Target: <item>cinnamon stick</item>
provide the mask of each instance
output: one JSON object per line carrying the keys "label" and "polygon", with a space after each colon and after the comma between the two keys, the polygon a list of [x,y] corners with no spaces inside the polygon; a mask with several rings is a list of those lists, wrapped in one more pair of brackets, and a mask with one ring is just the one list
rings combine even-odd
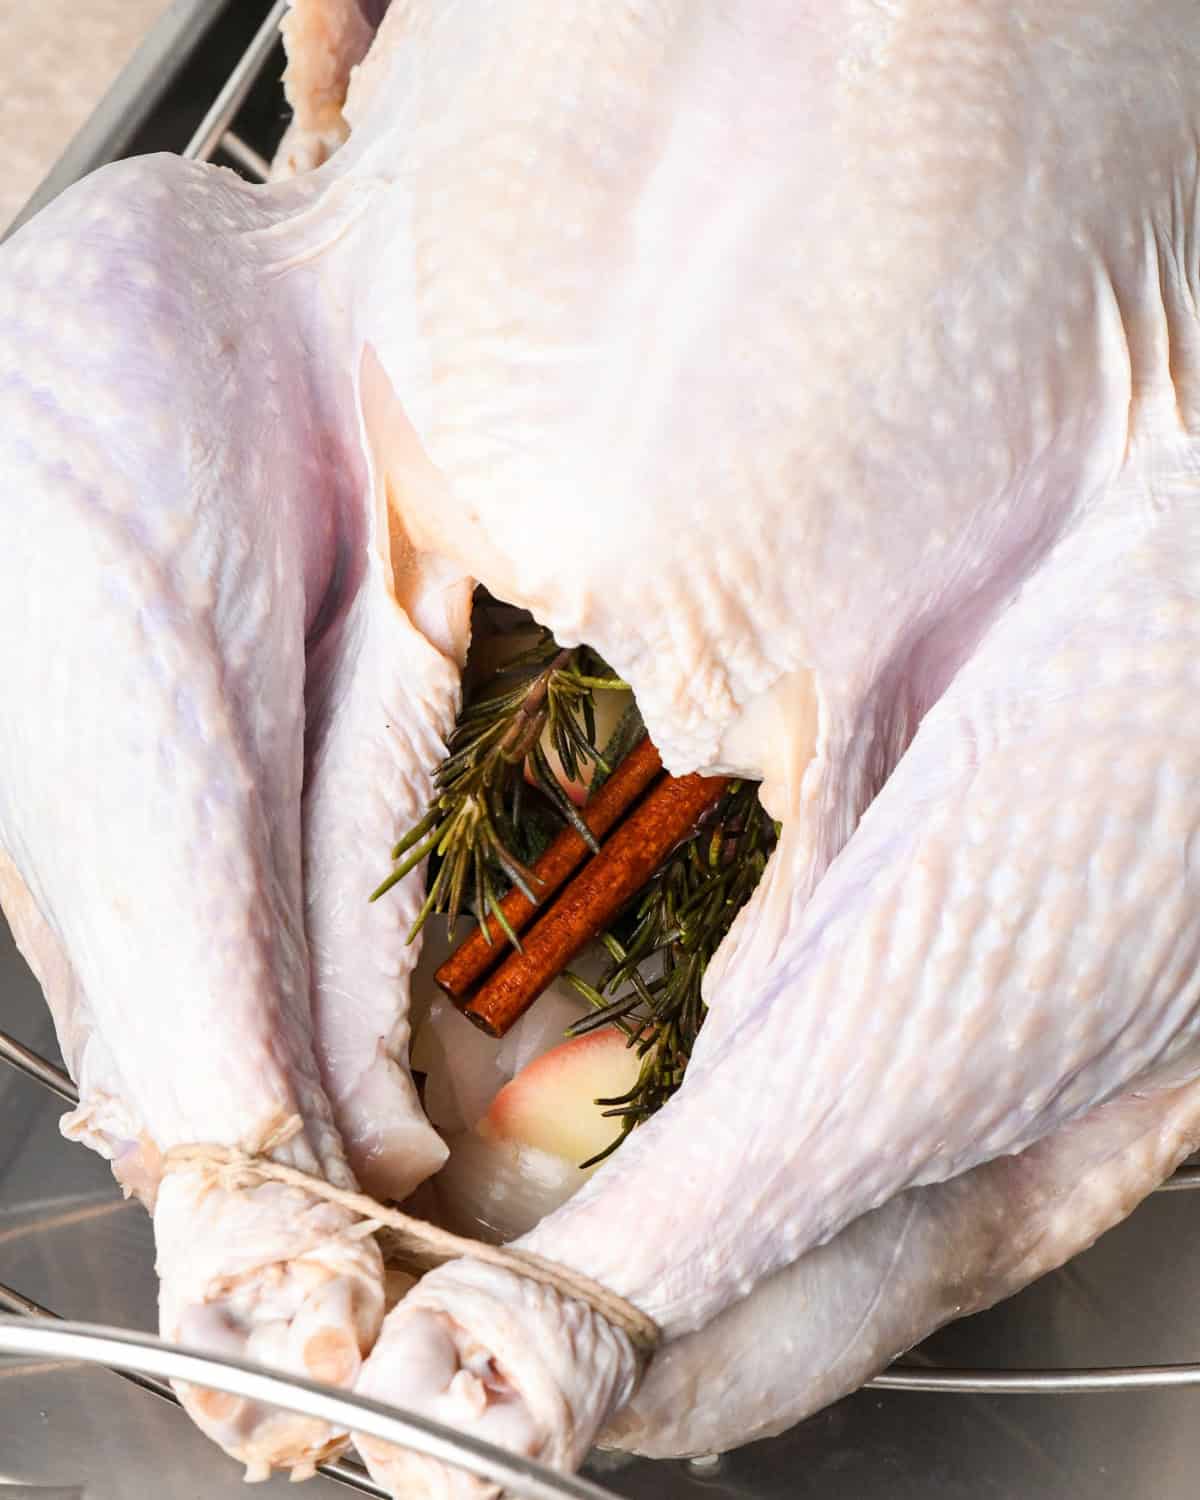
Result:
{"label": "cinnamon stick", "polygon": [[[663,769],[659,754],[648,737],[644,737],[624,758],[581,811],[581,818],[598,840],[612,828]],[[533,887],[540,900],[535,905],[514,887],[500,903],[500,908],[513,932],[520,934],[529,924],[542,903],[557,892],[592,851],[576,830],[568,827],[559,833],[532,867],[538,883]],[[465,1004],[476,984],[510,952],[508,937],[495,917],[486,918],[486,932],[480,925],[435,972],[435,981],[452,1000]]]}
{"label": "cinnamon stick", "polygon": [[501,1038],[586,944],[596,938],[661,865],[673,848],[693,831],[703,815],[715,805],[729,784],[726,777],[704,777],[695,774],[679,778],[663,777],[527,932],[520,952],[512,952],[465,1006],[464,1013],[478,1028]]}

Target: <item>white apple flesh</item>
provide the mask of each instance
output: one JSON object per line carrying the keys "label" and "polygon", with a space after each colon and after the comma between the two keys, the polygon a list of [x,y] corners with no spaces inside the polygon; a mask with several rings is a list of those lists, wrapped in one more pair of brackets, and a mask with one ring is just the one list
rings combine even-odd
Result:
{"label": "white apple flesh", "polygon": [[620,1124],[594,1101],[622,1095],[635,1083],[641,1063],[623,1034],[611,1026],[591,1034],[561,1043],[527,1064],[499,1091],[476,1127],[449,1136],[450,1158],[432,1183],[440,1219],[454,1231],[502,1243],[526,1232],[580,1188],[591,1173],[579,1165],[606,1148],[615,1138]]}

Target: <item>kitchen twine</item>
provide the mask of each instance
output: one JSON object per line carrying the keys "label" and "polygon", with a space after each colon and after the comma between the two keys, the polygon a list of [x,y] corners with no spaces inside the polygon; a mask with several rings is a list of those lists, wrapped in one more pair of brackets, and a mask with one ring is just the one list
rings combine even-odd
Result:
{"label": "kitchen twine", "polygon": [[457,1235],[385,1205],[366,1194],[338,1187],[305,1171],[274,1161],[269,1154],[288,1142],[303,1128],[300,1116],[292,1115],[267,1131],[254,1150],[211,1144],[182,1145],[166,1152],[162,1172],[200,1169],[222,1188],[235,1190],[270,1181],[294,1186],[356,1214],[364,1221],[364,1232],[389,1231],[384,1242],[385,1257],[392,1262],[425,1270],[460,1257],[469,1257],[522,1276],[584,1303],[628,1337],[644,1360],[657,1348],[660,1332],[656,1322],[623,1297],[577,1271],[527,1251],[496,1246]]}

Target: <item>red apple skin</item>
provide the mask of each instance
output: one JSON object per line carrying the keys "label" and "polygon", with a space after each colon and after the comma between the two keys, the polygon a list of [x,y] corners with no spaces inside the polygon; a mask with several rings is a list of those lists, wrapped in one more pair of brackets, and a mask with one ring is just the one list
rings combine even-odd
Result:
{"label": "red apple skin", "polygon": [[579,1164],[607,1147],[618,1132],[620,1122],[603,1114],[595,1099],[621,1097],[635,1084],[642,1062],[619,1029],[610,1026],[560,1044],[529,1064],[499,1091],[477,1129],[484,1137],[529,1145]]}

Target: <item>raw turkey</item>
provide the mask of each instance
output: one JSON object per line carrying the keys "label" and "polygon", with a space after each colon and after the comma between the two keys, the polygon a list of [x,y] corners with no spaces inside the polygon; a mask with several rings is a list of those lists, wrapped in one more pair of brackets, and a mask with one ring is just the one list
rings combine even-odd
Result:
{"label": "raw turkey", "polygon": [[293,0],[282,26],[288,63],[283,84],[293,116],[272,165],[272,176],[283,179],[315,167],[327,160],[347,138],[349,130],[343,111],[351,72],[363,61],[389,0]]}
{"label": "raw turkey", "polygon": [[[821,5],[770,0],[393,0],[364,58],[374,13],[299,0],[291,30],[295,132],[270,187],[160,155],[104,169],[62,197],[0,249],[0,461],[8,518],[0,600],[0,831],[5,909],[46,990],[82,1100],[64,1128],[103,1152],[155,1214],[165,1336],[355,1386],[566,1468],[596,1439],[658,1454],[720,1449],[782,1427],[852,1387],[942,1321],[1014,1291],[1119,1220],[1200,1141],[1200,504],[1199,20],[1192,0],[826,0]],[[644,1373],[627,1338],[582,1304],[469,1258],[429,1272],[384,1319],[380,1255],[353,1216],[295,1188],[222,1186],[161,1164],[171,1146],[205,1141],[263,1151],[330,1182],[402,1199],[441,1166],[447,1146],[422,1115],[408,1069],[408,926],[420,897],[419,872],[369,906],[389,842],[421,812],[453,721],[476,581],[573,642],[588,641],[630,682],[670,770],[726,768],[757,777],[784,833],[765,879],[706,977],[710,1013],[680,1094],[519,1244],[598,1279],[658,1320],[665,1343]],[[194,1417],[249,1468],[307,1471],[347,1435],[192,1391]],[[373,1471],[403,1496],[486,1494],[481,1483],[366,1442]]]}

